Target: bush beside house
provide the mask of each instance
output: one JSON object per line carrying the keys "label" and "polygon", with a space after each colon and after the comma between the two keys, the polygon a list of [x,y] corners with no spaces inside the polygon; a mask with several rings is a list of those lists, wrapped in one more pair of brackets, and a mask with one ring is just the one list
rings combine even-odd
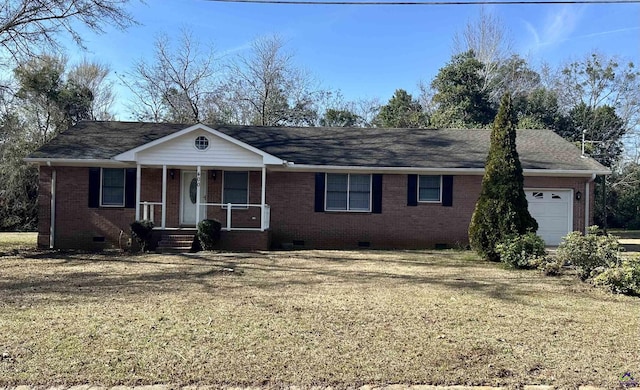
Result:
{"label": "bush beside house", "polygon": [[197,236],[201,249],[206,250],[213,250],[215,246],[220,239],[221,235],[221,222],[215,219],[206,219],[199,222],[197,226]]}
{"label": "bush beside house", "polygon": [[152,236],[152,231],[154,227],[154,223],[152,221],[144,220],[132,222],[131,227],[132,235],[135,239],[139,246],[141,251],[145,252],[150,249],[150,247]]}
{"label": "bush beside house", "polygon": [[496,251],[500,257],[500,261],[514,268],[531,268],[535,267],[542,262],[546,255],[545,244],[543,240],[534,233],[525,233],[527,234],[508,237],[500,243],[496,245]]}

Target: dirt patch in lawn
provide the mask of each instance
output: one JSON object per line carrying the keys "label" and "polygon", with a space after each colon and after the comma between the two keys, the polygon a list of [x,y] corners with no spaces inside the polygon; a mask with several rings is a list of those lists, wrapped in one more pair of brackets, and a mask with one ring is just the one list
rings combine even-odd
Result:
{"label": "dirt patch in lawn", "polygon": [[104,385],[161,383],[227,385],[331,385],[339,388],[364,384],[484,384],[488,385],[551,384],[566,388],[586,384],[614,387],[626,371],[640,376],[639,298],[611,295],[568,276],[557,278],[542,277],[537,271],[513,271],[477,259],[472,253],[451,251],[329,251],[272,252],[245,254],[126,255],[30,251],[0,258],[0,354],[0,385],[29,384],[41,385],[94,383]]}

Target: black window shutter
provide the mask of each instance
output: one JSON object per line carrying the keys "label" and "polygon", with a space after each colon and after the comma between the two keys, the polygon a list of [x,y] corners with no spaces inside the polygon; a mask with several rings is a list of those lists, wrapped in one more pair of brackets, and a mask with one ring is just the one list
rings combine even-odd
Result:
{"label": "black window shutter", "polygon": [[412,175],[408,175],[407,196],[407,206],[416,206],[418,205],[417,194],[417,188],[418,176],[414,174]]}
{"label": "black window shutter", "polygon": [[88,200],[88,208],[98,208],[100,203],[99,199],[100,193],[100,168],[89,168],[89,177]]}
{"label": "black window shutter", "polygon": [[136,194],[136,168],[127,168],[125,178],[125,208],[135,208]]}
{"label": "black window shutter", "polygon": [[443,175],[442,180],[442,186],[443,184],[442,193],[442,206],[448,207],[452,207],[453,189],[453,176],[449,175]]}
{"label": "black window shutter", "polygon": [[316,173],[315,178],[315,199],[314,208],[315,212],[324,212],[325,194],[325,173]]}
{"label": "black window shutter", "polygon": [[372,212],[375,213],[380,214],[382,211],[382,174],[373,174],[372,177],[372,201],[373,203],[372,208]]}

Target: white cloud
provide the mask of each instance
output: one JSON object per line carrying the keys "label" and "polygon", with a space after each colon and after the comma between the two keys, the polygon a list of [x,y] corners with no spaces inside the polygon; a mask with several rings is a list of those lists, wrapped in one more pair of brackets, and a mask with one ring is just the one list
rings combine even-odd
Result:
{"label": "white cloud", "polygon": [[536,47],[540,45],[540,39],[539,35],[537,31],[533,25],[527,21],[524,21],[525,27],[528,32],[532,35],[533,41],[531,45],[529,46],[533,47]]}
{"label": "white cloud", "polygon": [[545,46],[552,46],[571,39],[573,34],[577,28],[582,17],[584,7],[573,5],[565,5],[560,7],[555,6],[550,9],[546,16],[542,26],[538,28],[528,21],[524,21],[525,27],[531,35],[532,42],[529,45],[529,50],[534,52],[539,50]]}

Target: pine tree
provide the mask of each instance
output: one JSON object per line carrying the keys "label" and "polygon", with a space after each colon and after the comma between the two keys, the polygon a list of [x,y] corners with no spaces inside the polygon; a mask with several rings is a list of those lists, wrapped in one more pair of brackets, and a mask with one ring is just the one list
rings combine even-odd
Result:
{"label": "pine tree", "polygon": [[489,153],[486,161],[481,193],[474,211],[469,229],[469,237],[472,248],[484,258],[493,261],[499,261],[499,256],[494,248],[508,236],[537,231],[538,225],[535,219],[530,215],[524,189],[524,179],[521,165],[516,148],[516,119],[509,94],[503,96],[498,113],[493,123]]}

